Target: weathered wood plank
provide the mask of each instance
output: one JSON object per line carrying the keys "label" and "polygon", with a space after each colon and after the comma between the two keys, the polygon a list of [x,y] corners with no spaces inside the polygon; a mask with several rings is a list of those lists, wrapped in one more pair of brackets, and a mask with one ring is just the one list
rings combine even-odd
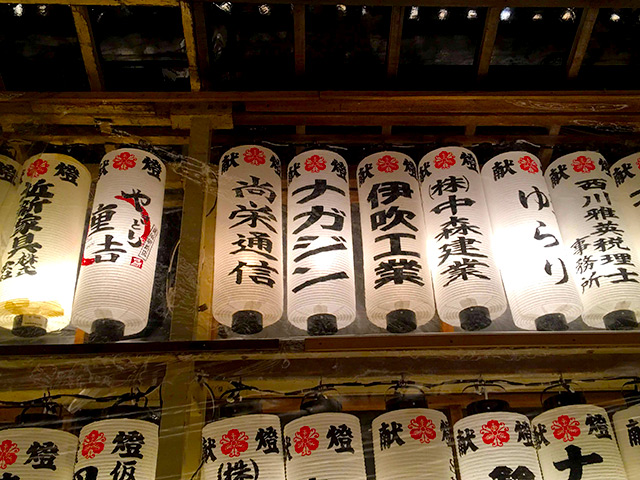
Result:
{"label": "weathered wood plank", "polygon": [[189,66],[190,84],[192,92],[199,92],[202,88],[200,78],[200,74],[198,66],[198,56],[194,29],[193,8],[190,0],[180,0],[181,15],[185,42],[185,47]]}
{"label": "weathered wood plank", "polygon": [[87,6],[72,5],[71,9],[78,38],[80,48],[86,72],[88,77],[90,88],[93,91],[103,91],[105,88],[103,75],[98,51],[95,40]]}
{"label": "weathered wood plank", "polygon": [[582,13],[581,20],[577,30],[570,54],[567,61],[567,77],[570,79],[576,78],[578,75],[587,50],[591,35],[599,13],[599,8],[595,7],[585,8]]}
{"label": "weathered wood plank", "polygon": [[501,8],[499,7],[490,7],[488,10],[485,22],[482,38],[478,50],[475,63],[478,79],[482,79],[487,76],[489,69],[499,25]]}
{"label": "weathered wood plank", "polygon": [[205,8],[204,2],[200,0],[195,0],[193,4],[193,15],[195,34],[198,69],[200,75],[202,90],[208,90],[211,88],[210,81],[210,64],[208,40],[206,21]]}
{"label": "weathered wood plank", "polygon": [[301,4],[296,4],[293,11],[294,27],[294,51],[295,73],[296,77],[302,77],[305,75],[306,67],[306,6]]}
{"label": "weathered wood plank", "polygon": [[389,36],[387,50],[387,79],[393,79],[397,77],[399,65],[402,40],[403,21],[404,17],[405,7],[401,6],[392,6]]}

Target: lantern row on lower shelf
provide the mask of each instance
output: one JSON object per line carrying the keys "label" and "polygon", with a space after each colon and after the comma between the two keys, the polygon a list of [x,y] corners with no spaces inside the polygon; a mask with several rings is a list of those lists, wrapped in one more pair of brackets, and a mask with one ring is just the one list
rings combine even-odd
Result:
{"label": "lantern row on lower shelf", "polygon": [[[482,168],[473,152],[459,147],[446,147],[430,152],[417,164],[405,154],[386,150],[366,157],[355,170],[362,243],[365,309],[370,322],[392,333],[408,333],[429,322],[436,312],[444,323],[470,331],[486,328],[510,307],[515,325],[521,329],[562,331],[583,314],[587,324],[597,328],[620,329],[637,328],[640,311],[640,286],[636,264],[637,248],[631,237],[640,236],[640,199],[639,159],[623,159],[611,177],[603,158],[595,152],[578,152],[556,160],[543,176],[541,161],[528,152],[508,152],[492,158]],[[283,221],[281,163],[273,151],[253,144],[230,149],[220,160],[213,294],[213,316],[238,334],[256,333],[279,320],[284,312],[285,284],[287,301],[286,318],[290,324],[313,335],[331,334],[350,325],[356,317],[356,272],[357,245],[353,245],[348,165],[340,155],[327,150],[312,150],[296,156],[283,171],[287,184],[286,222]],[[283,278],[283,256],[286,256],[287,278]],[[286,223],[286,253],[282,248]]]}

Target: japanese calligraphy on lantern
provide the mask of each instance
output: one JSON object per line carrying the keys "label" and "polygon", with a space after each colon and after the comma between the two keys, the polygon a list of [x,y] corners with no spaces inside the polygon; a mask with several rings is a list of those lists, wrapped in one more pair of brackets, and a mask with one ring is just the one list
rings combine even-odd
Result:
{"label": "japanese calligraphy on lantern", "polygon": [[213,296],[213,315],[219,322],[232,328],[234,332],[242,334],[256,333],[279,320],[283,312],[282,187],[280,160],[272,151],[263,147],[248,145],[234,148],[224,153],[220,161],[219,172],[215,248]]}
{"label": "japanese calligraphy on lantern", "polygon": [[427,261],[424,217],[416,164],[410,157],[398,152],[382,152],[367,157],[358,165],[357,176],[364,260],[365,294],[367,315],[371,322],[394,333],[406,333],[431,320],[435,312],[431,276]]}
{"label": "japanese calligraphy on lantern", "polygon": [[321,413],[303,417],[292,421],[284,427],[284,443],[286,464],[287,480],[308,480],[313,478],[325,480],[366,480],[365,466],[360,424],[359,419],[355,416],[342,413]]}
{"label": "japanese calligraphy on lantern", "polygon": [[3,252],[8,242],[13,230],[13,222],[15,218],[16,208],[18,200],[18,190],[17,186],[19,179],[19,174],[21,167],[19,163],[8,157],[0,155],[0,252]]}
{"label": "japanese calligraphy on lantern", "polygon": [[421,160],[418,171],[426,221],[428,257],[432,273],[437,307],[440,318],[447,323],[468,330],[477,330],[487,327],[491,321],[506,310],[507,305],[499,271],[494,258],[491,243],[491,227],[477,159],[469,150],[457,147],[447,147],[430,152]]}
{"label": "japanese calligraphy on lantern", "polygon": [[617,201],[620,218],[624,223],[627,230],[627,237],[635,257],[637,258],[640,253],[640,153],[636,153],[620,160],[611,167],[611,174],[616,186],[611,193],[614,193]]}
{"label": "japanese calligraphy on lantern", "polygon": [[426,480],[456,480],[455,466],[453,456],[450,426],[446,416],[438,411],[429,409],[412,408],[392,411],[381,415],[372,421],[373,446],[376,475],[376,480],[413,480],[418,478]]}
{"label": "japanese calligraphy on lantern", "polygon": [[602,408],[591,405],[572,405],[549,410],[534,418],[532,422],[539,449],[538,454],[541,467],[545,480],[578,480],[627,479],[614,434],[606,411]]}
{"label": "japanese calligraphy on lantern", "polygon": [[517,413],[503,412],[491,412],[472,415],[460,420],[454,425],[453,434],[457,451],[461,477],[465,480],[484,480],[488,479],[499,480],[543,480],[538,461],[535,444],[530,422],[526,416]]}
{"label": "japanese calligraphy on lantern", "polygon": [[151,422],[123,418],[97,421],[86,426],[81,431],[74,476],[74,480],[155,480],[156,467],[158,448],[158,426]]}
{"label": "japanese calligraphy on lantern", "polygon": [[496,156],[482,167],[482,177],[492,226],[495,256],[501,271],[504,286],[516,326],[529,330],[566,330],[569,323],[582,314],[582,305],[573,277],[573,270],[563,243],[550,199],[550,195],[537,157],[526,152],[510,152]]}
{"label": "japanese calligraphy on lantern", "polygon": [[640,405],[636,405],[618,412],[613,415],[613,424],[621,455],[628,479],[640,478]]}
{"label": "japanese calligraphy on lantern", "polygon": [[246,415],[213,422],[206,425],[203,430],[202,453],[204,480],[234,479],[253,480],[285,480],[284,453],[281,432],[281,424],[277,415]]}
{"label": "japanese calligraphy on lantern", "polygon": [[102,159],[86,240],[74,306],[72,324],[88,332],[95,332],[100,329],[118,332],[123,335],[130,335],[141,331],[147,323],[153,286],[162,216],[166,171],[163,162],[151,153],[134,149],[119,149],[109,153]]}
{"label": "japanese calligraphy on lantern", "polygon": [[640,287],[637,263],[629,242],[629,235],[619,214],[617,201],[612,194],[615,190],[614,180],[610,175],[603,157],[598,152],[578,152],[561,157],[554,161],[544,173],[549,187],[552,201],[566,248],[570,251],[571,266],[575,275],[584,308],[583,319],[589,325],[597,328],[620,329],[637,327],[637,316],[640,311]]}
{"label": "japanese calligraphy on lantern", "polygon": [[75,435],[59,430],[27,427],[25,428],[14,428],[3,430],[0,435],[0,472],[9,478],[23,480],[37,480],[41,479],[54,480],[67,480],[72,478],[74,469],[75,457],[79,439]]}
{"label": "japanese calligraphy on lantern", "polygon": [[82,241],[91,178],[87,169],[71,157],[57,154],[44,154],[30,159],[25,163],[18,185],[18,202],[11,226],[11,232],[0,270],[0,325],[6,328],[13,328],[15,334],[32,336],[63,328],[69,323]]}
{"label": "japanese calligraphy on lantern", "polygon": [[355,321],[356,310],[355,287],[348,174],[346,161],[340,156],[328,150],[312,150],[296,156],[290,163],[287,170],[288,190],[287,210],[288,292],[287,317],[292,324],[314,335],[333,333]]}

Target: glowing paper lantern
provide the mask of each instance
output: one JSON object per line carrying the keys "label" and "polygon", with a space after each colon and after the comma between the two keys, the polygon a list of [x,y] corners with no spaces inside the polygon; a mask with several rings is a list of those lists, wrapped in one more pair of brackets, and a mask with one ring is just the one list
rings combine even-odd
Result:
{"label": "glowing paper lantern", "polygon": [[450,428],[448,420],[444,414],[436,410],[415,408],[386,412],[372,421],[373,445],[376,475],[376,480],[414,480],[418,478],[425,480],[456,480],[455,467],[452,450],[449,445],[450,437]]}
{"label": "glowing paper lantern", "polygon": [[618,206],[618,211],[622,221],[624,221],[628,236],[627,236],[636,259],[640,253],[640,153],[636,153],[620,160],[611,167],[611,173],[617,187],[613,193],[615,193]]}
{"label": "glowing paper lantern", "polygon": [[18,177],[21,167],[19,163],[8,157],[0,155],[0,254],[3,253],[6,246],[13,231],[13,227],[18,199],[18,193],[17,184],[19,179]]}
{"label": "glowing paper lantern", "polygon": [[624,466],[627,474],[627,478],[632,479],[640,478],[640,405],[636,405],[627,409],[617,412],[613,416],[613,423]]}
{"label": "glowing paper lantern", "polygon": [[509,479],[513,478],[537,480],[542,478],[537,456],[530,422],[526,416],[520,414],[507,412],[489,412],[472,415],[459,420],[454,426],[454,433],[458,455],[461,480]]}
{"label": "glowing paper lantern", "polygon": [[156,467],[158,448],[158,433],[159,429],[157,425],[147,421],[121,418],[97,421],[85,426],[81,432],[74,478],[82,480],[111,480],[116,479],[155,480]]}
{"label": "glowing paper lantern", "polygon": [[[535,418],[532,422],[539,449],[538,454],[543,475],[545,480],[566,480],[570,478],[578,478],[582,480],[627,479],[614,434],[606,412],[603,408],[591,405],[569,405],[546,411]],[[580,477],[578,472],[583,472]]]}
{"label": "glowing paper lantern", "polygon": [[463,148],[447,147],[430,152],[421,160],[418,171],[426,221],[428,258],[432,273],[437,307],[440,318],[448,324],[461,327],[466,330],[478,330],[486,327],[506,310],[507,304],[499,271],[494,258],[491,242],[491,226],[477,160],[473,153]]}
{"label": "glowing paper lantern", "polygon": [[410,157],[398,152],[382,152],[366,157],[358,167],[358,188],[364,259],[365,293],[367,315],[371,322],[394,333],[409,332],[431,320],[435,312],[433,290],[426,251],[426,232],[416,165]]}
{"label": "glowing paper lantern", "polygon": [[583,319],[588,325],[598,328],[619,329],[633,328],[637,326],[637,317],[640,312],[640,287],[637,261],[630,248],[629,235],[619,215],[617,202],[614,197],[615,187],[604,158],[598,152],[578,152],[560,157],[552,163],[545,173],[564,243],[571,255],[571,265],[575,275],[584,308]]}
{"label": "glowing paper lantern", "polygon": [[72,321],[74,326],[104,338],[115,339],[140,332],[147,324],[154,279],[161,225],[166,173],[164,164],[159,158],[145,151],[133,149],[119,149],[106,154],[100,165],[100,175],[97,185],[77,288]]}
{"label": "glowing paper lantern", "polygon": [[284,427],[284,434],[287,480],[308,480],[314,478],[325,480],[366,480],[365,464],[359,419],[355,416],[343,413],[320,413],[293,420]]}
{"label": "glowing paper lantern", "polygon": [[3,473],[4,478],[24,480],[68,480],[73,477],[75,458],[78,445],[78,438],[70,433],[59,430],[43,428],[24,427],[26,428],[10,428],[0,432],[0,468]]}
{"label": "glowing paper lantern", "polygon": [[303,153],[294,158],[288,167],[288,216],[287,220],[288,278],[288,295],[287,316],[290,323],[314,335],[333,333],[355,321],[356,307],[349,187],[347,165],[341,156],[327,150],[314,150]]}
{"label": "glowing paper lantern", "polygon": [[566,330],[569,322],[575,320],[582,312],[582,305],[573,277],[573,270],[563,243],[550,199],[550,195],[537,157],[526,152],[510,152],[496,156],[482,167],[482,177],[492,226],[495,255],[501,271],[504,286],[516,326],[529,330]]}
{"label": "glowing paper lantern", "polygon": [[263,147],[250,145],[233,148],[225,153],[220,162],[218,184],[213,295],[213,316],[221,323],[231,327],[234,332],[242,334],[253,334],[278,321],[283,313],[282,188],[279,158],[270,150]]}
{"label": "glowing paper lantern", "polygon": [[242,478],[241,474],[245,474],[247,479],[260,479],[285,480],[285,470],[280,419],[275,415],[246,415],[213,422],[205,426],[203,430],[203,480],[215,480],[229,478]]}
{"label": "glowing paper lantern", "polygon": [[19,205],[14,217],[12,233],[2,259],[2,268],[0,272],[0,325],[6,328],[13,328],[13,333],[22,336],[34,336],[61,329],[69,324],[82,241],[91,178],[87,168],[69,156],[57,154],[44,154],[30,159],[25,163],[18,187]]}

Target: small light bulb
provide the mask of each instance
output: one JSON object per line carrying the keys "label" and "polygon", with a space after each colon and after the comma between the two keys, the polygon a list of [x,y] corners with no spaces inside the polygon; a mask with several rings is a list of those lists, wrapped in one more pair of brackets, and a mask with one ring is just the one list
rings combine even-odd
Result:
{"label": "small light bulb", "polygon": [[469,9],[467,13],[467,19],[471,20],[479,18],[478,17],[478,13],[476,9]]}
{"label": "small light bulb", "polygon": [[510,7],[506,7],[501,11],[500,16],[500,20],[504,22],[507,22],[511,20],[513,16],[513,11]]}
{"label": "small light bulb", "polygon": [[576,14],[573,8],[566,8],[568,9],[564,10],[560,17],[563,22],[574,22],[576,19]]}
{"label": "small light bulb", "polygon": [[440,9],[437,16],[440,21],[444,21],[448,19],[449,15],[449,11],[448,10],[443,8],[444,9]]}
{"label": "small light bulb", "polygon": [[419,7],[415,6],[412,6],[410,10],[409,19],[412,20],[418,20],[419,18]]}
{"label": "small light bulb", "polygon": [[232,10],[232,3],[230,2],[224,2],[217,5],[219,9],[225,12],[230,14]]}
{"label": "small light bulb", "polygon": [[536,22],[543,20],[543,16],[542,13],[538,12],[532,16],[532,20]]}
{"label": "small light bulb", "polygon": [[271,9],[270,5],[266,4],[263,4],[258,7],[258,10],[261,15],[267,16],[271,14]]}
{"label": "small light bulb", "polygon": [[362,6],[362,8],[361,12],[362,16],[367,16],[365,15],[369,14],[369,11],[367,6]]}
{"label": "small light bulb", "polygon": [[13,10],[14,16],[19,17],[21,17],[22,16],[24,12],[24,8],[22,4],[16,4],[13,8]]}
{"label": "small light bulb", "polygon": [[619,13],[614,11],[611,15],[610,18],[611,21],[616,23],[620,21],[621,19],[621,17]]}
{"label": "small light bulb", "polygon": [[39,5],[38,8],[38,13],[42,16],[46,16],[48,13],[47,5]]}
{"label": "small light bulb", "polygon": [[343,15],[346,14],[347,10],[347,9],[346,5],[342,4],[338,4],[337,6],[336,4],[336,8],[338,12],[338,13]]}

